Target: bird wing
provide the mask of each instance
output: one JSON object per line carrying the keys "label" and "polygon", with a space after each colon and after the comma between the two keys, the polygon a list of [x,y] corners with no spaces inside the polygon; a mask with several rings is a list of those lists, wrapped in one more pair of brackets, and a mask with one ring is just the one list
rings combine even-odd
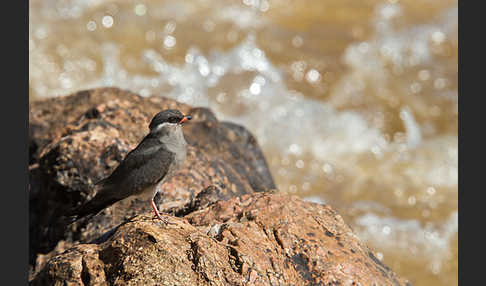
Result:
{"label": "bird wing", "polygon": [[99,192],[108,192],[118,200],[123,199],[131,195],[138,194],[148,187],[156,184],[166,176],[169,170],[170,164],[174,159],[175,154],[165,148],[158,139],[147,136],[135,149],[128,153],[124,160],[120,164],[109,177],[102,182],[103,186]]}
{"label": "bird wing", "polygon": [[149,133],[135,149],[130,152],[113,172],[110,176],[96,184],[98,190],[95,196],[89,201],[72,211],[67,215],[75,216],[75,220],[79,219],[83,217],[96,215],[100,211],[118,201],[126,198],[130,196],[139,194],[145,189],[158,183],[166,176],[169,171],[170,163],[174,160],[175,154],[166,149],[157,138],[152,138]]}

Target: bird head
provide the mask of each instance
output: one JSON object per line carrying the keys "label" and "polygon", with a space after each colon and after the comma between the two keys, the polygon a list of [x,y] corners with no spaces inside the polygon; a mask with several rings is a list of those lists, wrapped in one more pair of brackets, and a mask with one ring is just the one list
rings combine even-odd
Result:
{"label": "bird head", "polygon": [[153,118],[149,125],[149,128],[151,132],[158,130],[165,126],[169,127],[170,126],[179,126],[193,118],[189,115],[182,114],[179,110],[173,109],[167,109],[156,114]]}

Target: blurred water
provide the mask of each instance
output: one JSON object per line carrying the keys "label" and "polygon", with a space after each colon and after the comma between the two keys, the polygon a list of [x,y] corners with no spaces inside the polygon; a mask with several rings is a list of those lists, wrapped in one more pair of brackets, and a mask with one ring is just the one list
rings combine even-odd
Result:
{"label": "blurred water", "polygon": [[29,80],[32,100],[44,97],[65,95],[80,89],[104,86],[115,86],[137,92],[144,96],[156,94],[170,97],[189,104],[213,108],[219,118],[243,124],[255,134],[264,151],[280,190],[297,194],[311,201],[330,204],[340,212],[362,240],[376,250],[377,257],[417,285],[457,285],[457,97],[457,2],[399,1],[268,1],[262,0],[226,1],[49,1],[30,1],[29,54]]}

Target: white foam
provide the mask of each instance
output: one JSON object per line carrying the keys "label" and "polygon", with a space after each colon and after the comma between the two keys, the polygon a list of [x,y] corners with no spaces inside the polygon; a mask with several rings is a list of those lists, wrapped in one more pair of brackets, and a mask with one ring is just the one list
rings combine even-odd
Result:
{"label": "white foam", "polygon": [[305,201],[321,204],[326,204],[326,202],[322,197],[318,196],[307,196],[309,197],[304,197],[303,200]]}
{"label": "white foam", "polygon": [[410,148],[414,148],[416,147],[420,144],[421,140],[421,136],[420,127],[413,117],[412,111],[408,108],[403,108],[401,109],[400,114],[400,118],[403,120],[406,131],[407,139],[407,146]]}
{"label": "white foam", "polygon": [[[144,51],[143,57],[158,76],[130,75],[120,64],[118,45],[106,42],[102,47],[103,71],[102,78],[84,84],[83,89],[104,86],[116,86],[146,95],[159,92],[164,95],[192,105],[212,107],[221,119],[234,121],[248,127],[257,137],[263,148],[281,150],[282,154],[298,149],[300,154],[309,153],[316,159],[335,164],[339,167],[347,168],[347,162],[339,159],[349,154],[395,152],[397,147],[387,142],[379,130],[369,125],[360,113],[352,111],[336,111],[329,103],[309,99],[294,91],[288,90],[282,78],[281,70],[272,64],[255,42],[254,37],[250,35],[246,40],[228,52],[214,52],[208,56],[203,55],[195,47],[188,51],[183,65],[168,64],[158,52],[151,50]],[[457,185],[457,156],[449,158],[443,154],[457,149],[457,143],[449,138],[430,139],[423,141],[419,127],[410,110],[403,108],[401,115],[406,130],[407,148],[426,148],[426,152],[417,151],[419,155],[429,154],[425,157],[415,156],[405,174],[418,182],[436,186],[445,185],[450,186]],[[369,65],[368,57],[360,56],[350,61],[352,69],[349,75],[344,77],[341,86],[356,88],[359,84],[347,84],[367,73],[379,78],[384,74],[378,60],[374,60],[375,65]],[[219,103],[208,96],[208,89],[217,86],[229,86],[227,100],[237,100],[234,95],[238,94],[245,99],[240,102],[244,107],[244,112],[236,112],[231,105],[222,107]],[[252,74],[253,82],[234,82],[232,75],[239,76],[243,73]],[[66,88],[50,89],[53,95],[66,93]],[[334,92],[344,97],[347,91],[338,87]],[[348,57],[353,58],[359,48],[348,50]],[[390,167],[394,160],[382,165]],[[441,157],[450,159],[446,165]],[[31,72],[36,73],[37,69],[35,65]],[[256,83],[258,87],[258,93],[254,87]],[[438,160],[430,160],[431,155]],[[349,92],[357,93],[356,89]],[[373,49],[372,45],[366,49]]]}
{"label": "white foam", "polygon": [[452,241],[456,236],[458,232],[458,211],[453,211],[447,220],[441,223],[430,223],[423,226],[416,220],[403,220],[392,217],[380,217],[372,213],[368,213],[355,220],[356,230],[359,238],[367,242],[371,242],[382,250],[390,253],[394,253],[412,259],[428,259],[431,272],[436,272],[442,266],[442,262],[446,260],[448,255],[450,255],[450,245]]}

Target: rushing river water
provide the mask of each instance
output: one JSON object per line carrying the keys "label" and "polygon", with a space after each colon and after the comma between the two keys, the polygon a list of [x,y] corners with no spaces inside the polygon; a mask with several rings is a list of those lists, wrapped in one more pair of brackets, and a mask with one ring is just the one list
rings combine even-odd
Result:
{"label": "rushing river water", "polygon": [[212,0],[184,1],[30,0],[29,71],[30,100],[53,96],[62,96],[81,89],[104,86],[115,86],[147,96],[153,94],[167,96],[192,105],[207,106],[214,110],[220,119],[241,123],[254,133],[263,149],[279,189],[316,202],[328,203],[340,212],[360,238],[372,248],[378,258],[416,285],[457,285],[458,191],[458,1],[402,0],[325,0],[252,0],[234,1]]}

